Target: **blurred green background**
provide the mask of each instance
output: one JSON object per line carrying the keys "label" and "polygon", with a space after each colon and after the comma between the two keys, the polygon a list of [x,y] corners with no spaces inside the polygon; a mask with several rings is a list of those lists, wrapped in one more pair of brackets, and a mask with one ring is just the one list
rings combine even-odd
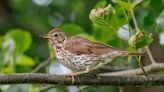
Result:
{"label": "blurred green background", "polygon": [[[119,0],[100,0],[0,0],[0,72],[8,74],[15,73],[21,73],[30,72],[41,63],[45,61],[53,52],[51,47],[48,43],[48,41],[39,37],[39,36],[49,32],[52,28],[57,27],[61,28],[69,35],[75,35],[82,36],[93,41],[97,41],[105,43],[111,45],[115,47],[124,49],[128,50],[131,49],[128,44],[128,41],[130,36],[128,30],[132,30],[131,34],[135,34],[133,22],[130,15],[128,9],[132,6]],[[164,53],[164,0],[144,0],[135,6],[134,10],[138,24],[141,29],[148,34],[151,33],[153,34],[153,42],[150,46],[153,55],[155,59],[159,62],[164,62],[164,57],[162,56]],[[90,86],[80,91],[83,92],[163,92],[164,90],[162,87],[126,87],[104,86]],[[37,92],[46,85],[27,85],[23,84],[21,85],[8,85],[0,86],[0,92]],[[112,11],[114,10],[117,13],[113,14],[110,10],[105,16],[104,14],[102,21],[94,19],[90,13],[94,8],[103,8],[109,4],[113,6]],[[109,66],[116,68],[120,67],[124,69],[130,69],[138,67],[135,57],[128,62],[127,63],[127,58],[121,58]],[[61,86],[63,87],[57,87],[44,92],[80,92],[77,87],[71,87]],[[140,61],[145,65],[150,64],[149,60],[146,56]],[[49,64],[42,70],[38,72],[48,73]],[[52,64],[56,63],[56,59],[52,60]],[[160,73],[162,74],[162,70]]]}

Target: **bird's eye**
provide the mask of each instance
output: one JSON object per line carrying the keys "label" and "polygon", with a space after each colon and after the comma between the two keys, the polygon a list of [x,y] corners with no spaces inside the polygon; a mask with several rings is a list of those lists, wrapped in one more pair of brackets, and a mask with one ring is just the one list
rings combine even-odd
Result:
{"label": "bird's eye", "polygon": [[58,34],[53,35],[56,37],[58,37]]}

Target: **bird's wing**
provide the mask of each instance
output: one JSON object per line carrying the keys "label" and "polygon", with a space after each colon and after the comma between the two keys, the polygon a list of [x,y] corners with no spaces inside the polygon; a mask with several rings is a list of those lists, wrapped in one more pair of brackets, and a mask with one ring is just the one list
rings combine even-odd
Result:
{"label": "bird's wing", "polygon": [[92,42],[84,38],[80,37],[71,37],[68,42],[70,42],[65,44],[65,49],[66,49],[70,52],[80,55],[81,54],[93,54],[98,55],[112,51],[116,50],[117,49],[113,48],[110,46],[103,44],[95,42]]}

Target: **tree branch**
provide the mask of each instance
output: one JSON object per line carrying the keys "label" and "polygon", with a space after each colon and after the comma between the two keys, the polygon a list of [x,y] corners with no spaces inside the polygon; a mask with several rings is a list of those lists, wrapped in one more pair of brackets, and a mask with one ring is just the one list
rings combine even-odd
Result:
{"label": "tree branch", "polygon": [[164,76],[150,76],[146,77],[140,76],[102,76],[84,75],[75,76],[75,82],[72,84],[71,76],[59,75],[40,74],[25,73],[23,74],[18,74],[4,75],[0,75],[0,84],[20,84],[27,83],[42,84],[46,84],[63,85],[107,85],[124,86],[132,86],[132,85],[134,86],[139,85],[137,86],[156,85],[164,85]]}
{"label": "tree branch", "polygon": [[[143,70],[141,68],[137,68],[137,69],[128,70],[115,72],[112,72],[100,74],[100,75],[105,76],[129,76],[136,75],[140,75],[144,74]],[[164,63],[156,63],[149,65],[142,68],[144,69],[146,73],[150,73],[154,71],[164,70]]]}
{"label": "tree branch", "polygon": [[156,62],[153,56],[152,55],[151,51],[150,50],[148,46],[146,49],[146,50],[149,57],[152,64],[155,64]]}
{"label": "tree branch", "polygon": [[[139,76],[139,75],[143,74],[143,72],[139,67],[138,69],[128,70],[116,72],[100,74],[96,76],[87,74],[88,75],[79,75],[75,76],[75,82],[72,84],[72,76],[60,75],[38,74],[40,73],[29,73],[11,74],[7,75],[3,74],[0,74],[0,84],[21,84],[26,83],[43,84],[53,84],[68,85],[111,85],[120,86],[131,85],[135,86],[138,85],[138,86],[145,85],[143,86],[152,85],[164,85],[164,76],[157,75],[155,76],[149,76],[145,77],[143,76]],[[156,63],[143,67],[147,73],[151,73],[150,72],[164,69],[164,63]],[[136,76],[137,74],[138,76]]]}

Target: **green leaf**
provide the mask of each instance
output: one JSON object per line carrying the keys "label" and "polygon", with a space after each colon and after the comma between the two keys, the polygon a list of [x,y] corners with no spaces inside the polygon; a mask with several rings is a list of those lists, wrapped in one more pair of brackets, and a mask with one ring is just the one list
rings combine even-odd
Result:
{"label": "green leaf", "polygon": [[138,42],[137,41],[136,48],[141,48],[148,45],[153,42],[153,39],[152,38],[148,36],[146,36],[142,37]]}
{"label": "green leaf", "polygon": [[3,42],[3,38],[4,37],[0,36],[0,48]]}
{"label": "green leaf", "polygon": [[32,67],[27,66],[23,66],[17,65],[16,67],[16,71],[15,69],[16,73],[26,73],[27,71],[27,73],[32,71]]}
{"label": "green leaf", "polygon": [[134,8],[134,5],[128,2],[125,2],[121,0],[116,0],[118,4],[127,10],[130,11]]}
{"label": "green leaf", "polygon": [[67,34],[72,35],[76,35],[81,33],[85,33],[84,32],[83,28],[76,24],[70,23],[69,24],[65,24],[62,26],[61,27],[62,30]]}
{"label": "green leaf", "polygon": [[90,19],[93,23],[94,24],[97,26],[107,30],[114,31],[116,31],[119,27],[123,26],[123,25],[128,23],[129,17],[127,13],[126,15],[126,11],[122,8],[120,6],[116,6],[115,9],[110,5],[112,4],[107,4],[109,5],[103,8],[100,8],[100,7],[96,9],[92,9],[89,16]]}
{"label": "green leaf", "polygon": [[95,8],[104,7],[108,4],[107,1],[103,0],[99,1],[98,1],[94,7]]}
{"label": "green leaf", "polygon": [[[158,0],[158,2],[155,0],[149,0],[149,5],[151,9],[152,9],[157,13],[161,13],[163,11],[164,7],[164,5],[163,0]],[[148,0],[143,0],[146,1]]]}
{"label": "green leaf", "polygon": [[29,49],[30,46],[32,41],[30,33],[26,31],[19,29],[14,29],[9,32],[7,34],[5,38],[8,39],[9,38],[13,38],[16,43],[16,52],[21,53],[22,53]]}
{"label": "green leaf", "polygon": [[105,30],[100,27],[96,26],[98,27],[94,27],[93,25],[93,36],[98,40],[102,42],[108,42],[109,40],[110,39],[111,39],[116,32],[117,31],[111,31]]}
{"label": "green leaf", "polygon": [[154,23],[155,19],[156,15],[155,17],[155,12],[151,11],[151,13],[149,10],[149,13],[148,11],[146,15],[141,15],[145,18],[141,21],[143,21],[143,24],[144,28],[152,28],[152,27]]}
{"label": "green leaf", "polygon": [[133,0],[132,4],[135,6],[142,2],[144,0]]}
{"label": "green leaf", "polygon": [[109,30],[109,29],[112,30],[116,30],[114,26],[111,24],[116,23],[114,21],[116,18],[116,16],[114,16],[115,12],[114,8],[110,5],[112,4],[107,4],[109,5],[103,8],[92,9],[89,16],[90,20],[96,25]]}
{"label": "green leaf", "polygon": [[3,37],[0,36],[0,70],[2,65],[3,60],[2,55],[3,57],[2,53],[3,55],[2,49]]}
{"label": "green leaf", "polygon": [[20,55],[16,57],[16,65],[23,66],[34,66],[35,64],[35,63],[31,57],[23,55]]}
{"label": "green leaf", "polygon": [[113,35],[113,37],[110,37],[112,38],[108,41],[108,45],[109,44],[114,47],[120,48],[124,48],[127,47],[127,43],[123,42],[122,40],[117,37],[117,35]]}
{"label": "green leaf", "polygon": [[130,11],[138,4],[141,2],[143,1],[141,0],[133,0],[133,2],[132,3],[121,1],[123,0],[116,0],[118,4],[127,10]]}
{"label": "green leaf", "polygon": [[156,25],[157,31],[159,33],[164,32],[164,11],[157,17],[156,21]]}
{"label": "green leaf", "polygon": [[129,39],[129,45],[134,48],[138,49],[146,46],[153,42],[153,40],[151,36],[152,35],[147,35],[143,32],[140,31],[138,32]]}
{"label": "green leaf", "polygon": [[110,31],[103,29],[100,27],[93,27],[93,35],[97,42],[98,41],[103,42],[111,45],[112,46],[117,47],[121,48],[119,47],[123,47],[127,46],[127,43],[123,42],[122,40],[118,38],[117,33],[117,31]]}
{"label": "green leaf", "polygon": [[[117,22],[117,27],[119,28],[126,24],[128,24],[129,21],[131,17],[130,13],[124,9],[118,6],[115,7],[117,19],[114,21]],[[115,22],[115,24],[116,24],[116,23]],[[114,25],[114,24],[113,23],[113,25]]]}
{"label": "green leaf", "polygon": [[4,74],[9,74],[14,73],[14,68],[12,67],[6,67],[2,69],[1,72],[6,73]]}

